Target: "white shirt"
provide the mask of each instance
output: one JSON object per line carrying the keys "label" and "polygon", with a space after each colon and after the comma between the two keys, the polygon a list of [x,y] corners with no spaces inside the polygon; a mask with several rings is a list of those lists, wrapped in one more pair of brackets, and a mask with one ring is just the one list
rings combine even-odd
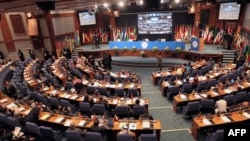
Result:
{"label": "white shirt", "polygon": [[222,113],[220,112],[227,112],[227,104],[226,100],[222,99],[217,101],[216,102],[215,107],[217,107],[217,109],[215,109],[216,114],[218,112]]}

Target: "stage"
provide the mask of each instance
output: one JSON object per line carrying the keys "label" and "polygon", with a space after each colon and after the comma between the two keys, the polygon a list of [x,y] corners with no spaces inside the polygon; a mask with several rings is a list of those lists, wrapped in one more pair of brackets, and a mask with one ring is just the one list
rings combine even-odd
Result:
{"label": "stage", "polygon": [[[196,53],[207,54],[221,54],[223,50],[227,50],[225,49],[224,49],[222,45],[216,45],[212,44],[206,45],[205,43],[204,48],[202,51],[191,51],[190,48],[191,50],[191,45],[187,43],[186,43],[184,47],[184,51],[188,51]],[[92,52],[101,51],[112,50],[112,47],[109,47],[109,44],[100,44],[100,48],[95,49],[94,47],[93,49],[91,48],[95,46],[91,44],[87,45],[85,45],[75,48],[75,52],[82,51]]]}

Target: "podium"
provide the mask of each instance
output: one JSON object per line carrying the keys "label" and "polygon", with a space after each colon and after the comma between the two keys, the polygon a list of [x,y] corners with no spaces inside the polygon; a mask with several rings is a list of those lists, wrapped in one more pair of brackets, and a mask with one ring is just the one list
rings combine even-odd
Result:
{"label": "podium", "polygon": [[194,51],[202,51],[204,47],[204,38],[198,38],[192,37],[191,40],[191,50]]}

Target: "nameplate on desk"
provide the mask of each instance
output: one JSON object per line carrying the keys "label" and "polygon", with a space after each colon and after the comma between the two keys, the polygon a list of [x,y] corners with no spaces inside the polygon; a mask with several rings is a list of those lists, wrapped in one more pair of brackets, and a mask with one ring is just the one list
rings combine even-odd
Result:
{"label": "nameplate on desk", "polygon": [[203,124],[207,125],[211,125],[212,123],[207,119],[205,118],[202,120]]}
{"label": "nameplate on desk", "polygon": [[86,122],[85,120],[81,120],[78,124],[78,126],[84,126]]}
{"label": "nameplate on desk", "polygon": [[241,114],[248,118],[250,118],[250,114],[246,112],[243,112],[243,114]]}
{"label": "nameplate on desk", "polygon": [[231,120],[226,116],[221,116],[220,118],[225,122],[230,122]]}

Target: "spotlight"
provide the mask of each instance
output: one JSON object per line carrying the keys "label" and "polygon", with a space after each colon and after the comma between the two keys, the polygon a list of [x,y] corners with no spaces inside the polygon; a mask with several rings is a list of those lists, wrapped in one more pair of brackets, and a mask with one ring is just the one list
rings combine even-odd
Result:
{"label": "spotlight", "polygon": [[121,1],[117,4],[121,7],[125,6],[124,5],[124,2],[122,1]]}
{"label": "spotlight", "polygon": [[181,1],[179,0],[175,0],[175,3],[179,3]]}

